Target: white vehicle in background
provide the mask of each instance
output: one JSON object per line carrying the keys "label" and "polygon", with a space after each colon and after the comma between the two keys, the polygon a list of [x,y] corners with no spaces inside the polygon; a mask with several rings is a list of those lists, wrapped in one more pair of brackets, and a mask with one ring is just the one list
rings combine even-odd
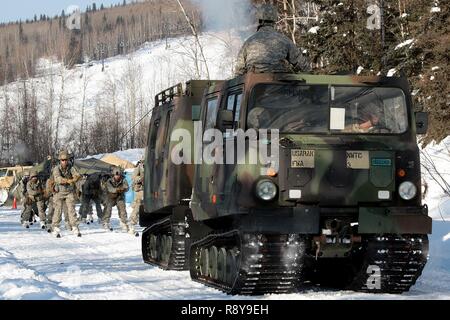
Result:
{"label": "white vehicle in background", "polygon": [[0,168],[0,206],[3,206],[7,201],[12,199],[15,190],[21,177],[23,176],[23,172],[32,168],[32,166],[14,166],[16,167]]}

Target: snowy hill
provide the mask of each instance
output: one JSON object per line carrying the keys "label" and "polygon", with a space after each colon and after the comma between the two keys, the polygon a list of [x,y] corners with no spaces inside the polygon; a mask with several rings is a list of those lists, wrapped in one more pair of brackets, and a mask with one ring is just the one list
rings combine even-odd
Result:
{"label": "snowy hill", "polygon": [[[91,125],[102,108],[116,108],[122,122],[131,121],[132,115],[135,122],[153,107],[154,96],[166,88],[191,79],[207,79],[207,69],[200,57],[199,49],[193,37],[182,37],[147,43],[134,53],[127,55],[113,57],[104,61],[105,66],[103,71],[102,61],[94,61],[79,65],[70,70],[54,59],[41,59],[38,65],[37,77],[0,86],[0,114],[3,114],[6,105],[13,106],[12,111],[17,113],[18,118],[23,110],[16,110],[23,102],[24,96],[35,95],[39,119],[47,124],[50,118],[52,134],[55,138],[58,134],[58,145],[66,145],[70,141],[69,148],[74,149],[73,133],[80,128],[83,110],[84,114],[85,127]],[[235,33],[204,33],[199,37],[203,47],[211,79],[226,79],[232,77],[236,57],[243,40]],[[28,92],[24,93],[25,84]]]}

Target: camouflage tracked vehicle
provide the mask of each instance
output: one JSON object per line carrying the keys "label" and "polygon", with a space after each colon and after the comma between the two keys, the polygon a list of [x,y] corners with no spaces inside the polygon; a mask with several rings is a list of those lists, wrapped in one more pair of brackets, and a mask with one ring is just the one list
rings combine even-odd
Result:
{"label": "camouflage tracked vehicle", "polygon": [[[400,78],[274,74],[250,74],[228,81],[191,81],[184,91],[180,84],[158,95],[150,126],[145,162],[144,203],[140,211],[140,224],[146,228],[142,240],[142,251],[145,262],[167,269],[180,270],[189,269],[192,279],[231,294],[254,294],[295,292],[309,284],[360,291],[399,293],[409,290],[420,275],[427,261],[428,236],[431,232],[431,220],[427,214],[427,206],[421,204],[420,162],[416,136],[426,130],[426,114],[414,113],[407,80]],[[181,140],[170,136],[179,128],[194,137],[187,145],[201,144],[206,147],[201,135],[203,131],[214,127],[222,132],[233,129],[279,129],[279,140],[272,134],[258,139],[279,148],[279,169],[263,164],[221,164],[206,162],[195,164],[195,154],[184,154],[177,147]],[[238,155],[224,146],[239,139],[239,135],[229,131],[212,152],[223,152],[236,163]],[[175,154],[189,160],[176,165],[170,157]],[[246,157],[252,146],[244,138]],[[197,126],[197,120],[202,120],[203,126]]]}

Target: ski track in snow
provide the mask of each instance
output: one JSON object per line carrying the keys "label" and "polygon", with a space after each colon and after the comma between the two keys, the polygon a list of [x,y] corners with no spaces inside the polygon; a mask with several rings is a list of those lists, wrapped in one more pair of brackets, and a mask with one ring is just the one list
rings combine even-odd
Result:
{"label": "ski track in snow", "polygon": [[434,221],[433,234],[430,238],[430,259],[422,276],[410,292],[400,295],[377,295],[358,293],[347,291],[334,291],[319,289],[309,289],[298,294],[269,295],[257,297],[229,296],[190,280],[189,272],[166,271],[144,264],[141,257],[140,239],[119,231],[119,220],[113,218],[114,233],[105,231],[95,222],[92,226],[81,225],[82,238],[77,238],[63,229],[62,239],[57,239],[41,230],[35,225],[28,230],[21,227],[19,221],[20,211],[0,207],[0,299],[76,299],[91,300],[96,299],[107,300],[111,299],[166,300],[179,299],[194,300],[228,299],[245,300],[263,299],[274,300],[290,300],[313,299],[327,300],[344,299],[450,299],[450,241],[444,241],[444,237],[450,233],[450,222]]}

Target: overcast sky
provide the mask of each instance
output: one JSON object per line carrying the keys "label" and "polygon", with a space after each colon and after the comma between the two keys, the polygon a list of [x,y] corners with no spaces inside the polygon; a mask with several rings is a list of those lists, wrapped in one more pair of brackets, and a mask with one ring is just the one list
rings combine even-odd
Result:
{"label": "overcast sky", "polygon": [[[58,15],[64,10],[74,5],[78,6],[83,11],[85,11],[86,7],[95,2],[99,8],[102,3],[108,7],[112,4],[122,3],[124,0],[103,0],[99,1],[95,0],[12,0],[0,0],[0,22],[16,21],[20,19],[24,20],[33,18],[35,14],[39,17],[42,14],[53,16]],[[127,0],[127,3],[131,1]]]}

